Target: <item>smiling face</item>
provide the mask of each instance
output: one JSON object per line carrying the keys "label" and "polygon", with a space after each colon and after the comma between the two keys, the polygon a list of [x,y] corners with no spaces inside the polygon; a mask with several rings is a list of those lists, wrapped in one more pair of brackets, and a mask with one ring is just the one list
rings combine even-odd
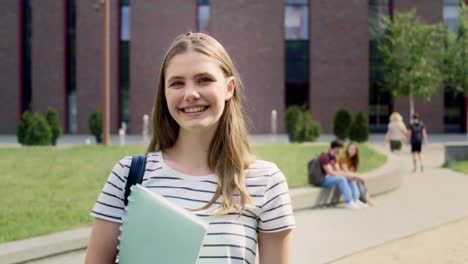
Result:
{"label": "smiling face", "polygon": [[354,157],[357,153],[357,145],[355,144],[351,144],[348,148],[347,150],[349,158],[350,157]]}
{"label": "smiling face", "polygon": [[173,118],[183,130],[197,131],[212,130],[216,129],[219,120],[224,110],[225,102],[232,97],[235,86],[235,81],[233,77],[226,77],[225,75],[215,60],[199,52],[190,49],[187,51],[179,54],[173,57],[169,63],[165,71],[165,96],[169,112]]}

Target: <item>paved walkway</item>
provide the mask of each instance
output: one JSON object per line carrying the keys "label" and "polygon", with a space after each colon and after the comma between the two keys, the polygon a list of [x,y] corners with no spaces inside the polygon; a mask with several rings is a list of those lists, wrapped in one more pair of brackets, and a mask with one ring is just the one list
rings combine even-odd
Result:
{"label": "paved walkway", "polygon": [[466,203],[468,196],[468,176],[463,174],[450,171],[439,167],[442,163],[443,157],[443,150],[442,145],[430,145],[426,151],[426,169],[424,173],[411,173],[412,167],[409,153],[402,153],[400,160],[405,172],[402,186],[394,192],[376,198],[378,206],[365,210],[355,211],[333,208],[328,208],[302,211],[296,213],[297,229],[293,238],[292,259],[291,264],[325,263],[383,243],[404,237],[427,229],[445,223],[468,216],[468,203]]}
{"label": "paved walkway", "polygon": [[[402,166],[406,172],[404,178],[402,186],[397,190],[389,194],[376,197],[377,206],[366,210],[352,211],[336,208],[326,208],[300,211],[296,213],[297,228],[293,235],[292,254],[292,264],[326,263],[381,244],[403,238],[408,236],[448,222],[463,218],[468,216],[468,206],[466,202],[468,197],[468,176],[440,168],[443,160],[443,147],[439,144],[433,144],[426,149],[425,172],[412,173],[409,153],[403,152],[399,158]],[[30,262],[36,264],[83,263],[84,251],[80,251],[40,261]],[[382,150],[384,145],[374,145]],[[344,257],[340,263],[347,263]]]}
{"label": "paved walkway", "polygon": [[413,264],[439,264],[443,263],[460,264],[464,264],[468,263],[468,217],[462,220],[458,220],[399,240],[389,242],[384,244],[344,258],[331,263],[334,264],[358,264],[367,263],[390,264],[410,263]]}

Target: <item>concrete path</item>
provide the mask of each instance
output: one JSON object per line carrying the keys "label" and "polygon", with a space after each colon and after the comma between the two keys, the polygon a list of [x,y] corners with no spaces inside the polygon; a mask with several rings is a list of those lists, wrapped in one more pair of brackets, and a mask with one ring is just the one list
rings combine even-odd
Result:
{"label": "concrete path", "polygon": [[459,264],[464,264],[468,263],[468,217],[462,220],[458,220],[396,241],[389,242],[384,244],[344,258],[337,261],[332,262],[332,264],[358,264],[367,263],[390,264],[410,263],[413,264],[438,264],[442,263]]}
{"label": "concrete path", "polygon": [[301,211],[296,213],[297,229],[293,236],[292,259],[291,263],[296,264],[325,263],[385,242],[401,238],[435,226],[468,216],[468,191],[468,175],[454,172],[441,168],[443,157],[443,150],[442,145],[431,145],[426,150],[426,169],[424,173],[411,173],[412,167],[409,153],[401,153],[400,162],[406,172],[404,176],[402,186],[394,192],[376,198],[377,206],[366,210],[352,211],[335,208],[327,208]]}
{"label": "concrete path", "polygon": [[[297,228],[293,235],[292,254],[291,264],[325,263],[329,262],[383,243],[403,238],[436,226],[468,216],[468,206],[466,202],[468,197],[468,175],[454,172],[440,168],[443,160],[443,147],[439,144],[434,144],[425,149],[425,172],[411,173],[412,165],[408,151],[402,153],[399,158],[402,166],[406,172],[402,186],[394,192],[376,198],[378,206],[364,210],[353,211],[337,208],[326,208],[300,211],[296,213]],[[74,263],[83,263],[84,250],[30,263],[39,264]],[[374,145],[383,149],[384,145]]]}

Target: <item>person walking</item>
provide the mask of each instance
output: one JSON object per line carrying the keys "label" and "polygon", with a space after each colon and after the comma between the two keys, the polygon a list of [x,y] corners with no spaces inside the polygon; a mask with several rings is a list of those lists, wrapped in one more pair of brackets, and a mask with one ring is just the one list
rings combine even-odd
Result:
{"label": "person walking", "polygon": [[419,113],[414,113],[412,116],[407,135],[409,141],[411,145],[411,149],[413,164],[413,172],[417,172],[417,164],[419,160],[419,166],[421,173],[424,169],[422,158],[422,144],[427,145],[427,132],[426,128],[424,124],[420,119]]}
{"label": "person walking", "polygon": [[397,112],[393,112],[390,116],[390,120],[385,138],[385,143],[389,144],[391,152],[393,152],[400,153],[402,146],[406,141],[407,137],[407,128],[403,121],[403,119],[401,115]]}

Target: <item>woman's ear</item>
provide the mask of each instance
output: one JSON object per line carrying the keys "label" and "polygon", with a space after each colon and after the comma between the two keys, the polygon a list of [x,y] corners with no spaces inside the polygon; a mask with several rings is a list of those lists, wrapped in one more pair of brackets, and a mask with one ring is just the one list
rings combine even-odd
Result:
{"label": "woman's ear", "polygon": [[233,96],[236,86],[236,79],[232,76],[227,79],[227,84],[225,96],[225,101],[227,101]]}

